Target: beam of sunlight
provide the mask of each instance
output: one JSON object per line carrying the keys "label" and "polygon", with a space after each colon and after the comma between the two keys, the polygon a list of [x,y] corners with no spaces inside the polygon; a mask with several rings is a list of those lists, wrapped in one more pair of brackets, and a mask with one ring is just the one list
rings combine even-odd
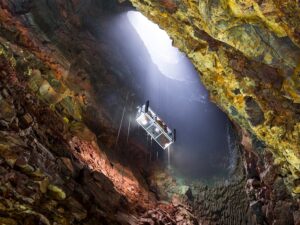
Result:
{"label": "beam of sunlight", "polygon": [[158,25],[152,22],[144,16],[139,12],[133,11],[128,11],[127,14],[129,20],[132,25],[141,38],[147,49],[149,53],[154,64],[156,64],[161,72],[166,76],[172,79],[183,81],[187,81],[188,77],[184,76],[183,72],[187,69],[184,62],[185,60],[185,55],[176,48],[172,46],[172,41],[168,35],[164,30],[160,29]]}
{"label": "beam of sunlight", "polygon": [[[149,52],[154,63],[159,66],[161,65],[160,61],[162,60],[164,63],[171,64],[177,64],[179,58],[181,54],[178,49],[172,47],[172,41],[165,31],[160,29],[158,25],[153,23],[139,12],[134,11],[130,11],[127,13],[130,21],[142,39]],[[165,68],[160,68],[163,70]]]}
{"label": "beam of sunlight", "polygon": [[[220,177],[227,176],[230,164],[229,159],[231,156],[229,148],[233,138],[228,138],[228,120],[225,114],[215,105],[209,101],[208,93],[201,81],[198,73],[191,62],[184,53],[172,46],[172,41],[168,36],[166,32],[160,29],[157,25],[150,21],[140,13],[135,11],[131,11],[121,14],[114,20],[109,21],[114,24],[110,25],[110,39],[115,41],[115,47],[124,57],[124,67],[123,71],[128,71],[125,76],[119,78],[129,86],[138,100],[138,105],[142,104],[149,99],[151,108],[156,112],[171,129],[176,129],[178,135],[170,150],[169,155],[165,152],[157,151],[159,145],[154,144],[149,147],[157,152],[156,158],[165,158],[166,166],[169,160],[173,169],[186,177],[212,179],[216,176]],[[138,127],[132,127],[132,136],[142,144],[148,146],[144,136],[138,131]]]}

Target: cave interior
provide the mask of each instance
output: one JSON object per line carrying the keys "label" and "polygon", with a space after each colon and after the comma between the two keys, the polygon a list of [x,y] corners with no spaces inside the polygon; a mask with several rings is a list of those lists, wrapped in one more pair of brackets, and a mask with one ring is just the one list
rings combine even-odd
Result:
{"label": "cave interior", "polygon": [[[73,224],[184,225],[300,225],[300,3],[292,0],[207,0],[20,0],[0,0],[0,224],[7,225],[69,225]],[[155,140],[137,119],[138,108],[147,102],[160,120],[152,134],[168,132],[173,142],[165,149],[156,142],[162,135]]]}

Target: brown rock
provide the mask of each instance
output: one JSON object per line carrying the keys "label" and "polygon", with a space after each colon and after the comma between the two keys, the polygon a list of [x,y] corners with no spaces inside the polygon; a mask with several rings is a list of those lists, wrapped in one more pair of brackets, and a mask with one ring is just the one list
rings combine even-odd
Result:
{"label": "brown rock", "polygon": [[72,175],[73,174],[74,176],[74,168],[72,162],[69,158],[63,157],[61,157],[61,159],[66,167],[68,168]]}
{"label": "brown rock", "polygon": [[177,8],[176,1],[172,0],[159,0],[160,4],[164,7],[171,13],[172,13],[176,12]]}
{"label": "brown rock", "polygon": [[33,119],[31,115],[28,113],[27,113],[20,118],[20,122],[23,128],[27,128],[33,123]]}
{"label": "brown rock", "polygon": [[270,166],[267,167],[264,171],[260,172],[260,174],[259,175],[261,180],[267,185],[272,186],[272,184],[273,184],[275,180],[278,175],[276,171],[275,167],[270,165]]}
{"label": "brown rock", "polygon": [[8,122],[11,122],[12,120],[15,116],[15,111],[13,105],[9,103],[5,100],[0,100],[0,119],[2,119]]}
{"label": "brown rock", "polygon": [[10,95],[8,90],[4,88],[2,91],[2,94],[4,98],[8,98]]}
{"label": "brown rock", "polygon": [[291,203],[284,201],[280,201],[278,202],[277,202],[275,207],[274,210],[274,225],[294,225],[294,222],[293,215],[291,207]]}
{"label": "brown rock", "polygon": [[18,224],[17,221],[13,220],[15,219],[8,218],[0,217],[0,224],[3,225],[17,225]]}
{"label": "brown rock", "polygon": [[253,126],[256,126],[264,122],[265,118],[264,119],[264,114],[257,102],[251,97],[246,97],[245,99],[246,109],[247,115],[248,113],[249,119],[250,121]]}
{"label": "brown rock", "polygon": [[79,221],[80,221],[86,218],[87,214],[87,212],[81,204],[73,198],[71,197],[67,199],[67,202],[72,215]]}
{"label": "brown rock", "polygon": [[293,215],[294,219],[294,221],[295,225],[300,225],[300,211],[298,210],[299,211],[295,211]]}

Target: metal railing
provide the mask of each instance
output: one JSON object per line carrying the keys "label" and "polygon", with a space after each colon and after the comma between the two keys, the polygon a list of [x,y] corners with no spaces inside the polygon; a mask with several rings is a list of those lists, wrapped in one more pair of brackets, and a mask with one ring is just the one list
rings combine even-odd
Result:
{"label": "metal railing", "polygon": [[138,107],[138,111],[137,115],[136,120],[138,123],[162,148],[165,149],[173,143],[174,143],[175,139],[176,131],[172,132],[172,130],[156,115],[153,110],[150,109],[149,104],[149,100],[144,106]]}

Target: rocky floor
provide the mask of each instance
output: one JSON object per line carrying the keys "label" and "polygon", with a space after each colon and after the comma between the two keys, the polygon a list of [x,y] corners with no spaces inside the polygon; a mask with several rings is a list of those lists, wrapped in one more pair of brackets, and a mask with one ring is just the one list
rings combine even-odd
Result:
{"label": "rocky floor", "polygon": [[246,181],[246,177],[242,163],[239,162],[231,178],[220,180],[214,183],[208,184],[203,181],[182,181],[182,178],[176,177],[172,172],[168,173],[159,169],[153,173],[152,182],[153,189],[155,190],[160,198],[167,199],[173,202],[182,202],[190,208],[200,224],[211,225],[222,224],[226,225],[241,224],[258,224],[254,215],[249,206],[249,200],[245,189]]}

